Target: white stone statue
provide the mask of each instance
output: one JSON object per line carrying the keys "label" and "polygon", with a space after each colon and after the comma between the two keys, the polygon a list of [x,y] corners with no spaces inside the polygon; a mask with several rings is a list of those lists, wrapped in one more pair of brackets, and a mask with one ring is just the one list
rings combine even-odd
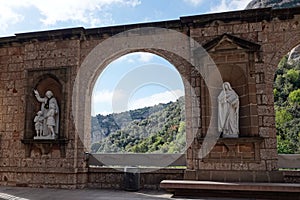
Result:
{"label": "white stone statue", "polygon": [[51,102],[49,106],[49,109],[46,115],[47,119],[46,123],[47,125],[49,134],[51,134],[51,137],[55,137],[55,133],[54,129],[56,125],[55,117],[56,113],[56,104],[53,102]]}
{"label": "white stone statue", "polygon": [[36,134],[38,137],[42,136],[43,130],[43,123],[44,119],[42,111],[38,111],[37,114],[34,119],[35,125]]}
{"label": "white stone statue", "polygon": [[[45,97],[40,97],[38,90],[34,90],[34,93],[36,98],[41,104],[41,110],[37,113],[42,112],[39,114],[41,114],[40,118],[43,118],[42,123],[42,132],[40,129],[39,134],[36,130],[37,136],[34,137],[34,139],[55,139],[56,136],[58,136],[59,130],[59,107],[57,101],[52,92],[53,91],[48,91],[45,93]],[[33,122],[37,123],[35,118]],[[34,125],[38,126],[37,124]]]}
{"label": "white stone statue", "polygon": [[222,132],[222,137],[227,138],[237,138],[239,135],[239,98],[236,92],[231,88],[230,83],[226,82],[224,82],[222,86],[222,90],[218,97],[218,130],[221,134]]}

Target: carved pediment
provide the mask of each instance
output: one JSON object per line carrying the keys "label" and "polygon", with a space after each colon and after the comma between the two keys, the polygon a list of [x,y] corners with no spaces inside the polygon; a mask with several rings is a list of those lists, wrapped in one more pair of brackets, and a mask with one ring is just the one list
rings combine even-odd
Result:
{"label": "carved pediment", "polygon": [[227,50],[244,49],[250,51],[257,51],[260,49],[260,45],[244,39],[240,38],[228,34],[224,34],[210,41],[203,45],[203,48],[207,50],[205,51],[212,51]]}

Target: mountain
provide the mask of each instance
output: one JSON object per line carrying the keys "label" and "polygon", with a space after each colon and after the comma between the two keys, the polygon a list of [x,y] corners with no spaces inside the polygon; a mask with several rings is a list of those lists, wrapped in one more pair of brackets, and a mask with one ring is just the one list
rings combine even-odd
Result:
{"label": "mountain", "polygon": [[171,102],[129,111],[119,113],[115,113],[105,116],[100,114],[95,117],[92,117],[92,133],[91,137],[92,141],[92,145],[91,149],[92,153],[132,152],[137,153],[170,153],[181,152],[185,146],[185,126],[184,97],[180,97],[176,102]]}
{"label": "mountain", "polygon": [[288,8],[300,6],[300,1],[298,0],[252,0],[246,7],[246,9],[250,9],[261,8],[271,7],[276,9],[281,8]]}
{"label": "mountain", "polygon": [[288,59],[287,62],[292,65],[295,64],[299,63],[300,61],[300,45],[297,46],[290,51],[288,55]]}

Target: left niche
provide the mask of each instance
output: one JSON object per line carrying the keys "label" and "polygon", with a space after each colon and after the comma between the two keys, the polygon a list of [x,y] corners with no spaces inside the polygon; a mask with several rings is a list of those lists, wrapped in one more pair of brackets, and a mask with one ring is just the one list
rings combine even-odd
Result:
{"label": "left niche", "polygon": [[[66,146],[68,142],[67,135],[65,134],[66,108],[66,103],[68,100],[67,94],[68,70],[67,68],[52,68],[50,69],[35,70],[37,69],[27,70],[26,110],[25,117],[25,128],[24,135],[22,142],[25,146],[25,151],[26,157],[30,157],[32,149],[36,149],[40,150],[41,154],[45,155],[50,153],[52,148],[59,148],[60,150],[61,157],[65,157],[66,151]],[[41,134],[39,137],[38,134],[36,120],[37,113],[42,113],[42,119],[40,124]],[[38,91],[40,102],[38,99],[35,91]],[[53,94],[49,96],[49,91]],[[50,133],[52,128],[52,134]]]}

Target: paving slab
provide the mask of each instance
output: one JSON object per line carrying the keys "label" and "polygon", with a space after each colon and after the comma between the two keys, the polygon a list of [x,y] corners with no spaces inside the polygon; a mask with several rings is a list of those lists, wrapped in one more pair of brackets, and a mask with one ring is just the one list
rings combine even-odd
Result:
{"label": "paving slab", "polygon": [[[169,199],[178,200],[185,200],[194,199],[196,198],[180,198],[172,197],[172,194],[163,191],[147,190],[142,190],[137,192],[133,192],[118,190],[91,189],[76,189],[72,190],[62,189],[53,189],[39,188],[17,187],[8,187],[0,186],[0,200],[165,200]],[[210,200],[229,200],[231,199],[238,200],[237,198],[198,198],[196,199]],[[240,200],[245,200],[244,198]]]}

